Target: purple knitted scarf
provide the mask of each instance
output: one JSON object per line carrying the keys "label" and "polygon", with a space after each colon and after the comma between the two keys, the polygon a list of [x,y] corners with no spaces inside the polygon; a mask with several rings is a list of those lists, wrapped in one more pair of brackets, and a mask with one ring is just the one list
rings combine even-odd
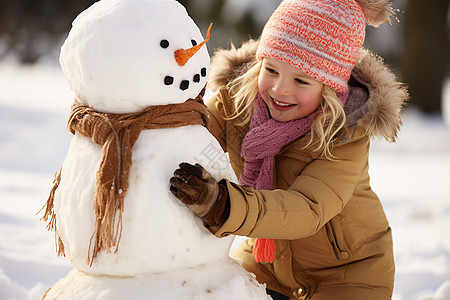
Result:
{"label": "purple knitted scarf", "polygon": [[308,115],[300,119],[287,122],[279,122],[270,118],[269,112],[267,106],[258,92],[253,105],[254,109],[250,123],[250,128],[243,140],[241,150],[241,155],[244,159],[244,169],[239,181],[243,185],[247,185],[258,190],[262,189],[269,190],[273,190],[273,176],[274,158],[284,146],[299,138],[309,131],[313,122],[320,111],[320,107]]}

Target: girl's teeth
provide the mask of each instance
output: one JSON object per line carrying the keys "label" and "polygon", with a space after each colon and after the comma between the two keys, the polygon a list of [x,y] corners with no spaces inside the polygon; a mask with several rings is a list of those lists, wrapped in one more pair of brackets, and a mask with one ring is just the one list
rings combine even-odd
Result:
{"label": "girl's teeth", "polygon": [[288,106],[292,105],[292,104],[280,102],[274,99],[274,101],[277,105],[282,106]]}

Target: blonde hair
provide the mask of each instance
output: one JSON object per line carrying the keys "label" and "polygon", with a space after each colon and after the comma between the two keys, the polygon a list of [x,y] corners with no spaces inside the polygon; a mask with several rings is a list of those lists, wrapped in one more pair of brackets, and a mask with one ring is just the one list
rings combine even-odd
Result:
{"label": "blonde hair", "polygon": [[226,118],[230,120],[239,118],[239,121],[235,122],[239,126],[244,126],[250,122],[251,117],[253,110],[253,102],[258,92],[258,78],[262,65],[262,61],[257,61],[254,65],[250,67],[247,71],[230,81],[227,85],[227,89],[230,97],[235,100],[233,102],[234,110],[231,115]]}
{"label": "blonde hair", "polygon": [[[342,103],[338,97],[336,91],[330,87],[323,85],[321,106],[322,112],[316,118],[311,127],[311,139],[305,147],[313,147],[313,151],[318,151],[326,158],[332,160],[336,158],[332,155],[332,147],[334,138],[343,130],[346,122],[346,117]],[[237,126],[244,126],[249,124],[253,110],[253,102],[258,92],[258,77],[262,65],[262,61],[258,61],[244,73],[230,81],[227,85],[229,95],[233,100],[234,109],[230,116],[226,116],[228,120],[235,120]]]}
{"label": "blonde hair", "polygon": [[311,127],[311,137],[309,142],[306,147],[313,145],[315,146],[314,151],[318,151],[326,158],[332,160],[337,159],[332,154],[333,141],[345,127],[346,121],[346,117],[341,100],[338,97],[336,91],[327,85],[323,85],[321,107],[322,111],[316,118]]}

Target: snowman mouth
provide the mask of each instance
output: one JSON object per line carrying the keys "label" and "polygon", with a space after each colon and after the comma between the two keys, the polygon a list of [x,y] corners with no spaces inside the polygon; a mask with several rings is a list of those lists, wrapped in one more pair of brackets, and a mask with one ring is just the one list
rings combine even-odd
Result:
{"label": "snowman mouth", "polygon": [[[208,68],[205,67],[201,68],[200,72],[193,75],[192,80],[193,83],[200,83],[202,77],[206,77],[207,73],[207,69]],[[182,79],[179,85],[179,89],[183,91],[189,89],[191,81],[186,79]],[[166,86],[170,86],[174,84],[175,80],[175,78],[167,74],[164,78],[164,83]]]}

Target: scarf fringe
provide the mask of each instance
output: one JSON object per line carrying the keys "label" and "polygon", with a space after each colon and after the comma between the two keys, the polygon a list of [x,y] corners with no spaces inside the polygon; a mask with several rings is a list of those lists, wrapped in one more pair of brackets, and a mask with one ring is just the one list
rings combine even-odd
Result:
{"label": "scarf fringe", "polygon": [[47,222],[46,230],[55,232],[55,244],[57,256],[65,256],[65,247],[61,238],[58,233],[56,221],[56,215],[54,211],[54,199],[56,190],[60,184],[62,167],[55,175],[53,182],[53,186],[50,192],[49,198],[47,200],[46,204],[39,210],[38,214],[45,209],[44,216],[39,220]]}
{"label": "scarf fringe", "polygon": [[94,233],[91,237],[89,247],[89,251],[87,260],[87,264],[91,267],[100,250],[103,250],[108,253],[111,253],[111,249],[114,248],[114,253],[117,253],[119,244],[121,239],[122,227],[122,215],[124,208],[124,203],[125,193],[114,184],[110,188],[100,187],[99,178],[100,174],[97,174],[97,185],[94,206],[96,218]]}
{"label": "scarf fringe", "polygon": [[274,240],[272,239],[265,239],[257,238],[253,249],[253,255],[257,263],[266,262],[271,263],[274,261],[275,257],[275,249]]}

